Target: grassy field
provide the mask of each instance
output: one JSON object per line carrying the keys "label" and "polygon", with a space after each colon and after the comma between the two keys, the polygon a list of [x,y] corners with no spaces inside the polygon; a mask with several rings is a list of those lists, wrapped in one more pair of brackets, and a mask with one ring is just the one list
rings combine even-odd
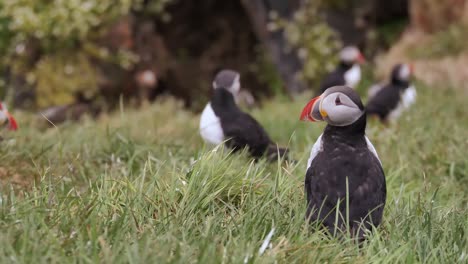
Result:
{"label": "grassy field", "polygon": [[[388,195],[383,224],[361,248],[348,239],[331,239],[304,222],[305,204],[303,185],[307,159],[311,147],[325,125],[299,122],[299,114],[307,99],[291,102],[282,98],[271,100],[252,112],[276,141],[291,148],[293,157],[299,162],[292,164],[253,162],[244,154],[231,154],[221,148],[207,149],[198,135],[198,116],[182,109],[181,105],[170,99],[162,100],[139,111],[126,109],[96,121],[85,120],[79,124],[67,124],[45,130],[37,128],[32,115],[17,113],[22,130],[2,135],[0,172],[0,263],[167,263],[412,263],[468,263],[468,115],[467,98],[446,87],[427,87],[418,85],[418,103],[395,125],[386,127],[374,121],[368,124],[368,135],[379,153],[387,176]],[[259,250],[270,233],[271,239],[264,250]]]}

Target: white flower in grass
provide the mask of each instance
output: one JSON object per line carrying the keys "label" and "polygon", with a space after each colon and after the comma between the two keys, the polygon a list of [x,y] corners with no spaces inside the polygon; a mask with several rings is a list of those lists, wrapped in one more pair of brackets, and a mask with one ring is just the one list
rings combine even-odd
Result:
{"label": "white flower in grass", "polygon": [[[273,235],[275,231],[275,228],[273,227],[264,240],[259,250],[259,254],[260,256],[263,255],[263,254],[271,243],[270,242]],[[271,249],[271,246],[270,247]]]}

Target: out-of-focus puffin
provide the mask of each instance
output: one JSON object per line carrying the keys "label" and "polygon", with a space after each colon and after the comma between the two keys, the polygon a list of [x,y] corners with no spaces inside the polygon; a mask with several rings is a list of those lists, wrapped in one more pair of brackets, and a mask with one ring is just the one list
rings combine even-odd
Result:
{"label": "out-of-focus puffin", "polygon": [[376,86],[374,87],[372,93],[370,90],[371,96],[366,107],[368,116],[376,116],[385,122],[395,120],[400,116],[402,112],[410,107],[416,101],[416,89],[411,83],[411,78],[413,71],[412,65],[408,64],[397,64],[393,69],[391,73],[391,78],[389,83],[380,87]]}
{"label": "out-of-focus puffin", "polygon": [[343,85],[353,88],[358,84],[361,78],[361,74],[360,63],[364,63],[365,61],[364,57],[357,47],[353,46],[347,46],[341,50],[339,55],[340,59],[340,63],[334,71],[325,76],[320,86],[320,93],[323,93],[326,89],[334,86]]}
{"label": "out-of-focus puffin", "polygon": [[307,216],[311,222],[317,221],[322,223],[333,235],[336,230],[346,231],[346,219],[349,219],[350,233],[362,240],[366,230],[370,230],[372,225],[378,226],[381,222],[386,199],[386,182],[384,172],[376,150],[365,134],[366,122],[366,115],[364,107],[358,94],[351,88],[344,86],[336,86],[328,89],[321,95],[311,100],[304,108],[300,118],[305,121],[324,121],[328,123],[323,133],[317,140],[312,149],[308,162],[305,180],[305,190],[307,197]]}
{"label": "out-of-focus puffin", "polygon": [[14,131],[18,129],[18,125],[15,119],[9,112],[5,104],[1,102],[0,103],[0,126],[8,126],[8,129]]}
{"label": "out-of-focus puffin", "polygon": [[214,90],[211,100],[206,106],[201,116],[200,123],[200,133],[205,142],[216,145],[225,142],[227,146],[236,151],[247,147],[251,155],[256,158],[266,156],[271,160],[276,159],[279,153],[281,157],[287,155],[287,148],[280,148],[271,140],[266,132],[258,122],[248,114],[241,111],[236,103],[236,97],[240,90],[240,74],[232,70],[222,70],[216,75],[212,85]]}

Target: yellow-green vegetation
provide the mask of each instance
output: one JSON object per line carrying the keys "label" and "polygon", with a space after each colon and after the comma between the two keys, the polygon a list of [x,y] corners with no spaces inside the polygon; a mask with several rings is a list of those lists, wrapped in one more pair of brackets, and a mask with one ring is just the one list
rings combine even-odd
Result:
{"label": "yellow-green vegetation", "polygon": [[[32,37],[36,38],[44,48],[51,48],[58,47],[62,48],[65,43],[73,44],[74,41],[87,40],[91,37],[97,35],[98,31],[112,23],[117,19],[129,14],[132,9],[140,11],[142,9],[144,0],[107,0],[101,1],[79,0],[2,0],[0,12],[0,18],[9,18],[4,29],[15,33],[14,41],[24,41]],[[157,14],[162,13],[166,4],[172,0],[157,0],[150,3],[146,12],[151,12]]]}
{"label": "yellow-green vegetation", "polygon": [[260,82],[268,86],[268,87],[272,93],[279,96],[284,95],[284,85],[279,74],[278,70],[272,61],[270,55],[263,47],[259,46],[256,50],[255,62],[249,65],[249,69],[254,72]]}
{"label": "yellow-green vegetation", "polygon": [[51,105],[69,104],[75,102],[75,93],[82,92],[85,98],[92,98],[97,92],[97,86],[98,78],[96,70],[90,63],[86,56],[82,54],[77,54],[70,57],[58,56],[42,58],[37,64],[33,73],[36,80],[37,89],[36,96],[38,107],[45,107]]}
{"label": "yellow-green vegetation", "polygon": [[[135,55],[129,50],[122,48],[117,51],[109,51],[102,40],[110,27],[120,19],[123,19],[133,11],[140,11],[144,13],[159,14],[163,12],[165,5],[172,0],[157,0],[143,7],[143,0],[103,0],[99,1],[79,0],[1,0],[0,5],[0,73],[7,68],[11,70],[11,74],[25,77],[29,85],[35,87],[37,106],[41,107],[53,105],[70,103],[75,93],[79,91],[86,95],[94,94],[98,89],[96,81],[97,77],[93,66],[99,62],[115,64],[126,69],[132,66],[136,61]],[[0,95],[7,84],[0,75]],[[51,94],[58,94],[53,99]]]}
{"label": "yellow-green vegetation", "polygon": [[96,31],[113,22],[118,18],[129,13],[134,0],[102,1],[74,0],[69,1],[65,0],[3,0],[0,16],[10,19],[7,26],[9,30],[15,33],[14,41],[25,41],[32,37],[36,38],[43,48],[62,48],[66,43],[73,44],[77,41],[84,40],[89,40],[90,35],[96,35]]}
{"label": "yellow-green vegetation", "polygon": [[[468,259],[468,193],[468,162],[466,158],[468,122],[466,98],[447,87],[428,87],[418,83],[418,102],[395,124],[387,127],[373,120],[368,125],[368,135],[379,153],[387,177],[388,193],[383,223],[361,248],[349,239],[330,238],[305,223],[304,216],[306,207],[303,186],[306,165],[311,146],[323,129],[324,124],[299,122],[299,114],[310,95],[294,103],[281,97],[264,103],[263,107],[252,112],[276,142],[290,147],[292,155],[299,162],[292,164],[254,162],[244,154],[231,154],[221,148],[211,149],[204,145],[198,134],[198,115],[183,110],[182,105],[172,100],[162,99],[138,111],[127,109],[93,120],[87,119],[79,123],[68,123],[44,131],[35,127],[32,114],[16,113],[22,128],[16,133],[4,133],[1,150],[0,179],[0,263],[65,263],[74,262],[97,263],[400,263],[466,263]],[[258,252],[266,237],[274,229],[270,244],[262,254]]]}

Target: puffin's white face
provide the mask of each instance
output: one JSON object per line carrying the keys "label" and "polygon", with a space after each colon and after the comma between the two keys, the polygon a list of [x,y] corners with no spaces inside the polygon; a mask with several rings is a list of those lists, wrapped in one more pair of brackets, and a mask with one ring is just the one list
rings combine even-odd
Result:
{"label": "puffin's white face", "polygon": [[346,126],[352,124],[362,116],[363,112],[346,94],[340,92],[336,92],[331,94],[327,95],[321,100],[321,104],[319,108],[322,118],[326,121],[331,125],[338,126]]}
{"label": "puffin's white face", "polygon": [[[317,121],[325,121],[329,124],[335,126],[347,126],[352,124],[358,120],[364,113],[364,109],[355,102],[356,98],[360,100],[355,91],[348,87],[342,86],[336,86],[328,89],[321,95],[311,100],[302,111],[301,120],[314,122]],[[354,92],[354,100],[349,96]]]}
{"label": "puffin's white face", "polygon": [[353,46],[349,46],[344,48],[343,48],[340,53],[340,60],[346,63],[352,64],[359,63],[364,63],[365,61],[364,57],[361,53],[357,47]]}
{"label": "puffin's white face", "polygon": [[228,89],[233,95],[237,95],[239,92],[241,87],[240,82],[240,78],[241,77],[237,76],[234,81],[232,85]]}
{"label": "puffin's white face", "polygon": [[408,64],[402,64],[398,72],[398,79],[404,81],[409,81],[410,78],[412,73],[412,67]]}
{"label": "puffin's white face", "polygon": [[227,90],[235,97],[237,96],[239,92],[241,87],[240,82],[240,77],[241,76],[237,75],[230,86],[228,87],[223,87],[217,84],[214,80],[212,84],[214,89],[223,88]]}

